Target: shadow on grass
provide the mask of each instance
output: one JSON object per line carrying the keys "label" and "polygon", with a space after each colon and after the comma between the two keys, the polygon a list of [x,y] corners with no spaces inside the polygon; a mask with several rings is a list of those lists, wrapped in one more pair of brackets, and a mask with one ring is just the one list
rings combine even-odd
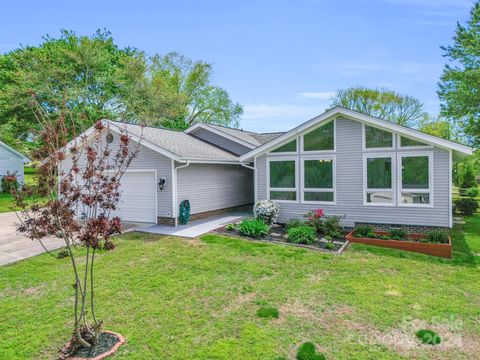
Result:
{"label": "shadow on grass", "polygon": [[465,236],[465,232],[462,227],[457,225],[451,230],[452,252],[452,259],[447,259],[411,252],[406,251],[361,244],[351,244],[350,246],[356,250],[363,251],[382,256],[388,256],[398,258],[403,258],[418,261],[428,262],[438,264],[443,264],[457,266],[475,267],[479,261],[475,257],[466,240]]}

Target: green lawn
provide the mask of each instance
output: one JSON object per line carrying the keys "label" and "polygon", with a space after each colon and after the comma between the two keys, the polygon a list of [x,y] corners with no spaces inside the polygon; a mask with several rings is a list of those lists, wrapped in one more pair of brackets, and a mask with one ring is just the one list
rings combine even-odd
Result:
{"label": "green lawn", "polygon": [[[459,228],[453,232],[454,260],[446,260],[394,250],[355,245],[339,256],[278,245],[257,243],[209,234],[198,241],[133,233],[122,236],[115,251],[102,254],[97,258],[98,312],[107,328],[122,333],[127,341],[115,359],[262,359],[291,358],[297,346],[306,341],[313,341],[329,359],[472,359],[480,353],[480,257],[473,255],[480,252],[480,217],[468,219],[464,234]],[[0,359],[51,359],[68,339],[72,320],[72,280],[69,259],[56,260],[46,254],[13,265],[0,268]],[[423,327],[433,329],[443,337],[439,346],[418,345],[413,333]],[[279,309],[279,319],[258,318],[256,314],[258,309],[265,306]]]}
{"label": "green lawn", "polygon": [[[13,200],[11,194],[7,193],[0,193],[0,213],[9,212],[14,211]],[[30,187],[37,185],[37,179],[35,169],[27,167],[25,167],[24,172],[24,180],[26,185]],[[46,199],[38,196],[27,200],[28,204],[40,203]]]}

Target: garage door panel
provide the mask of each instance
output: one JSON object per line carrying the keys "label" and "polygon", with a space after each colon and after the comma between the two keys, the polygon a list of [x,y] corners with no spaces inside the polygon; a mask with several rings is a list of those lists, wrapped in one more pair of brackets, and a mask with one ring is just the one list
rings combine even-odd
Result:
{"label": "garage door panel", "polygon": [[154,171],[144,172],[127,171],[123,176],[121,180],[120,191],[121,195],[117,208],[112,214],[112,216],[119,216],[123,221],[142,222],[156,222],[156,179]]}

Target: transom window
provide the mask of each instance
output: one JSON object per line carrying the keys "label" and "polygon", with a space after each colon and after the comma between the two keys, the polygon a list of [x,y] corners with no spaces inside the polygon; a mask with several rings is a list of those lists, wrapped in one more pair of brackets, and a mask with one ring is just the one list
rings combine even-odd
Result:
{"label": "transom window", "polygon": [[303,202],[335,202],[335,169],[334,158],[330,157],[328,158],[303,159]]}
{"label": "transom window", "polygon": [[392,155],[378,155],[366,157],[364,161],[365,186],[364,203],[371,205],[393,205],[394,201],[393,180],[393,173],[392,168],[393,159]]}
{"label": "transom window", "polygon": [[297,150],[297,141],[295,138],[294,140],[270,152],[275,153],[294,152],[298,151]]}
{"label": "transom window", "polygon": [[404,137],[400,137],[400,146],[403,147],[421,147],[430,146],[427,144],[423,143],[419,141]]}
{"label": "transom window", "polygon": [[308,133],[303,136],[303,151],[334,151],[334,138],[335,126],[334,120]]}
{"label": "transom window", "polygon": [[406,206],[427,206],[431,204],[431,175],[432,169],[431,156],[430,154],[422,155],[401,154],[399,162],[400,182],[400,204]]}
{"label": "transom window", "polygon": [[270,199],[282,201],[297,201],[296,171],[296,160],[284,159],[280,160],[274,159],[268,159],[269,171],[269,188],[268,190]]}
{"label": "transom window", "polygon": [[364,124],[364,136],[365,148],[369,149],[382,148],[393,148],[393,134],[390,132],[373,127]]}

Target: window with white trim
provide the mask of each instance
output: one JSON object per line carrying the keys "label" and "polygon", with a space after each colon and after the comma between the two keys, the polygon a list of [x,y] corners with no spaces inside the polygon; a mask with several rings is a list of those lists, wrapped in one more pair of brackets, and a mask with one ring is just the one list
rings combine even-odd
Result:
{"label": "window with white trim", "polygon": [[429,147],[429,145],[419,141],[409,138],[401,136],[400,137],[400,147]]}
{"label": "window with white trim", "polygon": [[314,151],[333,151],[335,147],[335,119],[329,122],[308,133],[303,136],[303,152]]}
{"label": "window with white trim", "polygon": [[327,157],[323,158],[306,158],[302,159],[303,163],[303,185],[302,198],[303,202],[327,203],[331,203],[335,202],[335,165],[333,157]]}
{"label": "window with white trim", "polygon": [[375,127],[364,125],[364,145],[366,149],[388,149],[393,148],[393,137],[394,139],[393,133]]}
{"label": "window with white trim", "polygon": [[283,145],[276,149],[271,151],[273,153],[286,153],[290,152],[294,153],[297,152],[297,141],[295,138],[294,140],[288,143]]}
{"label": "window with white trim", "polygon": [[364,156],[364,187],[365,185],[364,194],[364,203],[368,205],[394,205],[393,174],[393,155],[379,155]]}
{"label": "window with white trim", "polygon": [[431,154],[399,154],[399,205],[406,206],[429,206],[432,202],[432,158]]}
{"label": "window with white trim", "polygon": [[295,159],[268,159],[268,166],[269,184],[268,191],[269,199],[281,201],[297,201],[297,168]]}

